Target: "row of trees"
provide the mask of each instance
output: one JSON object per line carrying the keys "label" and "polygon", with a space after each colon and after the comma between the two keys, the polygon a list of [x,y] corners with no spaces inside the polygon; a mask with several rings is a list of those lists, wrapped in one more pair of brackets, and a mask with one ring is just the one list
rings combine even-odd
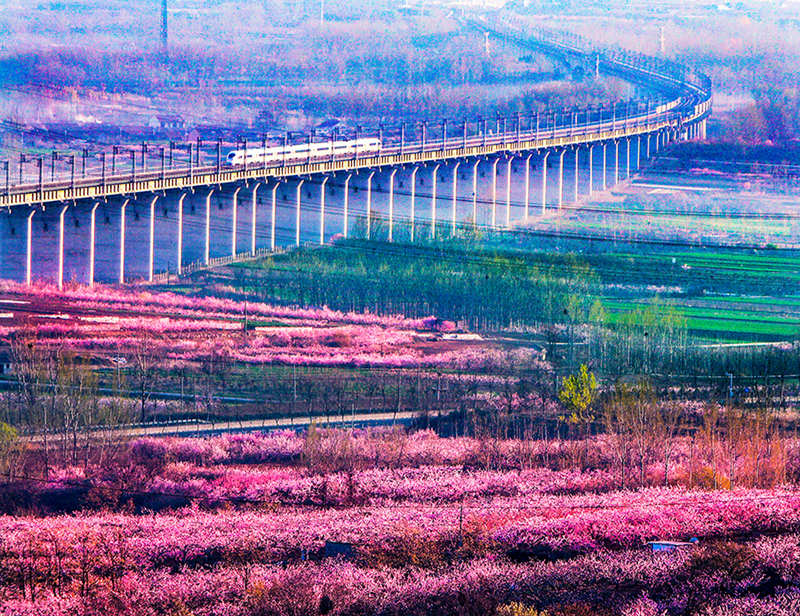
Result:
{"label": "row of trees", "polygon": [[433,246],[406,246],[394,248],[389,244],[363,244],[356,242],[329,249],[292,253],[276,268],[268,259],[262,268],[237,269],[237,284],[239,288],[260,298],[304,305],[325,305],[344,311],[368,311],[383,314],[401,313],[411,317],[420,317],[433,314],[440,318],[457,321],[474,330],[498,330],[518,326],[524,328],[546,323],[564,323],[564,309],[569,309],[576,322],[586,322],[592,303],[597,279],[585,264],[573,257],[557,258],[551,262],[522,256],[478,250],[467,244],[460,248],[440,248]]}
{"label": "row of trees", "polygon": [[[486,441],[484,467],[508,464],[498,442],[513,436],[531,445],[526,453],[522,448],[516,452],[517,464],[562,469],[600,469],[614,471],[620,489],[653,485],[685,485],[690,487],[721,488],[773,486],[800,480],[796,447],[791,440],[798,427],[774,407],[745,408],[711,402],[693,403],[656,389],[652,381],[643,377],[630,381],[621,380],[601,390],[594,374],[583,363],[577,371],[564,379],[558,393],[561,407],[546,404],[538,397],[519,393],[519,388],[509,388],[494,395],[490,405],[470,409],[471,420],[468,433]],[[448,431],[461,417],[454,415],[436,424]]]}
{"label": "row of trees", "polygon": [[[766,393],[781,406],[796,387],[792,375],[800,374],[800,361],[794,345],[758,346],[699,345],[688,329],[687,319],[671,304],[655,299],[622,313],[606,309],[601,295],[613,280],[602,280],[599,271],[610,277],[623,268],[619,260],[606,264],[604,255],[547,254],[485,249],[483,239],[466,231],[466,235],[443,244],[393,244],[356,240],[340,241],[333,247],[301,251],[232,270],[234,286],[243,293],[271,302],[304,305],[326,305],[339,310],[422,316],[435,314],[478,332],[511,332],[545,348],[547,358],[563,370],[573,372],[581,362],[589,364],[607,381],[631,374],[646,374],[657,381],[697,390],[686,395],[725,397],[730,373],[737,402],[761,403]],[[665,267],[652,260],[642,263],[632,258],[627,278],[622,271],[617,285],[638,285],[658,274],[663,284],[688,285],[706,273],[687,273],[680,267]],[[725,279],[713,281],[724,292],[744,292],[743,288],[729,287]],[[782,278],[768,282],[775,293],[785,282]],[[372,232],[381,234],[381,222],[376,220]],[[750,291],[761,292],[754,279]]]}
{"label": "row of trees", "polygon": [[[87,467],[102,464],[103,458],[113,454],[124,439],[122,427],[132,423],[192,419],[222,424],[245,419],[262,419],[267,426],[270,419],[318,417],[346,423],[355,413],[374,412],[424,411],[434,418],[460,408],[484,404],[488,393],[505,390],[524,379],[528,387],[548,386],[549,380],[541,365],[532,371],[525,354],[497,352],[489,373],[455,372],[449,369],[387,369],[293,366],[249,366],[219,358],[173,365],[154,355],[145,339],[119,356],[108,358],[81,355],[42,342],[25,333],[12,341],[13,369],[11,387],[0,396],[0,473],[10,477],[24,470],[47,473],[50,468],[61,466]],[[41,454],[33,457],[24,455],[26,450]],[[32,459],[36,468],[29,468]]]}
{"label": "row of trees", "polygon": [[[558,468],[614,469],[621,488],[653,484],[719,487],[774,485],[797,478],[798,466],[786,437],[794,426],[777,404],[762,402],[737,406],[730,395],[724,405],[708,401],[693,403],[674,387],[661,388],[651,379],[618,382],[602,389],[590,368],[584,363],[574,373],[564,378],[555,392],[546,373],[533,374],[517,364],[504,376],[436,374],[412,371],[344,373],[314,371],[301,381],[285,372],[263,380],[261,394],[284,400],[281,406],[265,403],[250,412],[293,417],[310,413],[347,422],[347,409],[358,402],[376,410],[423,410],[415,427],[436,429],[445,435],[478,437],[486,445],[475,463],[487,468],[505,465],[500,442],[513,437],[528,447],[527,454],[520,449],[520,463]],[[127,394],[100,395],[97,373],[80,358],[70,354],[43,351],[28,342],[16,346],[18,388],[3,398],[3,421],[0,425],[0,473],[8,477],[33,473],[47,477],[49,469],[62,466],[97,468],[119,455],[125,435],[116,428],[138,416],[140,401]],[[352,474],[358,467],[349,464],[348,442],[323,443],[312,429],[304,456],[309,469],[334,467]],[[217,384],[201,404],[211,404],[223,376],[206,369],[206,377]],[[38,429],[36,434],[21,439],[9,422]],[[206,409],[225,414],[223,400]],[[223,378],[234,378],[229,371]]]}
{"label": "row of trees", "polygon": [[[98,376],[89,359],[67,351],[43,347],[36,339],[28,336],[20,336],[12,341],[13,375],[17,384],[0,397],[0,447],[5,453],[0,471],[10,476],[25,470],[41,471],[46,478],[51,466],[102,464],[104,458],[114,455],[122,440],[118,426],[134,421],[140,401],[114,394],[124,385],[121,372],[109,386],[109,395],[103,395],[100,390]],[[19,428],[35,436],[26,438],[24,448],[17,432]],[[33,449],[42,455],[32,458],[24,456],[26,449]],[[148,378],[140,372],[139,381],[146,384]],[[35,463],[36,469],[25,468],[32,459]]]}

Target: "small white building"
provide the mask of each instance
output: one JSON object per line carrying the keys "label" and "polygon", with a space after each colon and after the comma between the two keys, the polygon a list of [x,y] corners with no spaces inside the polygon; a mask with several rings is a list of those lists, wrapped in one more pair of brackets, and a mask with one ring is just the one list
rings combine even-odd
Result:
{"label": "small white building", "polygon": [[181,129],[185,128],[186,124],[184,120],[180,115],[174,114],[158,114],[150,117],[148,124],[149,127],[153,129]]}

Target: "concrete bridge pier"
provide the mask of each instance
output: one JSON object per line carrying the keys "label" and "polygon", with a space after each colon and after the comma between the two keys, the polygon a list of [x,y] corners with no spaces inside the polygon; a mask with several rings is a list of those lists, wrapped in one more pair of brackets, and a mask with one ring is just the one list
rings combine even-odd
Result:
{"label": "concrete bridge pier", "polygon": [[[104,200],[98,200],[61,204],[60,209],[51,209],[49,213],[57,215],[56,241],[49,240],[45,229],[38,237],[33,235],[35,228],[31,218],[31,238],[29,243],[26,238],[24,265],[26,283],[29,270],[32,281],[34,275],[34,269],[38,263],[43,275],[47,275],[48,251],[51,246],[56,248],[54,271],[57,283],[60,278],[62,286],[67,279],[94,287],[97,258],[97,213],[104,204]],[[10,257],[15,251],[9,245],[3,257]],[[28,245],[30,245],[30,253],[31,267],[27,266],[28,256]],[[103,222],[107,221],[107,215],[103,215]],[[32,215],[37,210],[32,210],[28,213]],[[45,213],[43,209],[42,214],[43,222]],[[108,235],[102,234],[104,238]]]}
{"label": "concrete bridge pier", "polygon": [[511,183],[512,165],[514,157],[514,154],[509,154],[506,164],[506,209],[505,226],[506,230],[511,228]]}
{"label": "concrete bridge pier", "polygon": [[35,208],[31,208],[26,218],[26,244],[25,267],[25,276],[26,284],[30,286],[32,281],[32,263],[33,227],[33,218],[37,211]]}
{"label": "concrete bridge pier", "polygon": [[95,263],[95,247],[96,225],[96,212],[100,204],[99,202],[94,202],[91,207],[90,214],[90,226],[89,249],[88,285],[90,288],[94,287]]}
{"label": "concrete bridge pier", "polygon": [[57,284],[59,289],[63,289],[64,269],[64,223],[65,215],[70,206],[66,204],[61,206],[59,216],[58,239],[58,249]]}
{"label": "concrete bridge pier", "polygon": [[237,237],[238,215],[238,196],[242,188],[242,185],[237,185],[232,192],[232,216],[231,220],[232,224],[231,243],[231,256],[235,257],[237,253]]}
{"label": "concrete bridge pier", "polygon": [[559,212],[563,205],[563,195],[564,173],[564,158],[566,153],[566,149],[562,149],[559,154],[558,179],[558,198],[557,205]]}
{"label": "concrete bridge pier", "polygon": [[176,270],[179,276],[183,273],[183,211],[185,199],[188,193],[183,191],[178,198],[177,205],[177,233],[176,237],[177,241]]}
{"label": "concrete bridge pier", "polygon": [[[205,201],[205,222],[204,263],[209,265],[210,259],[211,231],[211,199],[215,192],[213,187],[206,192]],[[298,191],[298,201],[299,199],[299,189]],[[298,206],[298,212],[299,210],[299,204]]]}
{"label": "concrete bridge pier", "polygon": [[626,179],[630,179],[631,175],[631,139],[626,137]]}
{"label": "concrete bridge pier", "polygon": [[588,175],[588,194],[591,198],[594,188],[593,183],[593,177],[594,173],[593,170],[594,166],[594,162],[593,151],[595,146],[593,144],[588,147],[589,154]]}
{"label": "concrete bridge pier", "polygon": [[607,142],[603,142],[602,146],[603,150],[602,165],[602,189],[604,192],[607,188]]}
{"label": "concrete bridge pier", "polygon": [[530,161],[533,155],[532,151],[525,157],[524,178],[524,222],[528,223],[529,217],[530,195]]}
{"label": "concrete bridge pier", "polygon": [[271,217],[272,213],[270,199],[272,185],[280,183],[280,178],[264,178],[253,182],[250,194],[250,218],[249,231],[250,239],[247,248],[251,255],[255,255],[259,249],[270,248],[270,234],[272,223]]}
{"label": "concrete bridge pier", "polygon": [[325,206],[324,217],[320,218],[323,237],[327,242],[341,227],[341,207],[338,202],[335,206],[333,202],[337,202],[342,198],[339,193],[342,187],[338,182],[337,172],[333,171],[326,174],[329,179],[324,188],[321,187],[321,191],[324,192]]}
{"label": "concrete bridge pier", "polygon": [[473,173],[472,176],[472,220],[473,228],[476,229],[478,224],[477,215],[478,187],[478,168],[481,161],[479,156],[475,161],[472,168]]}
{"label": "concrete bridge pier", "polygon": [[550,152],[546,151],[543,157],[542,162],[542,188],[541,186],[542,193],[541,197],[542,215],[546,215],[547,195],[547,162]]}
{"label": "concrete bridge pier", "polygon": [[[89,220],[87,241],[90,248],[90,253],[86,259],[87,265],[85,280],[88,284],[91,277],[93,285],[99,282],[113,283],[117,281],[118,236],[116,226],[119,213],[119,200],[111,197],[88,202],[88,210]],[[98,207],[94,210],[94,236],[92,239],[92,211],[95,203]],[[95,262],[92,269],[92,258]]]}
{"label": "concrete bridge pier", "polygon": [[496,219],[497,197],[497,168],[500,158],[496,156],[492,163],[492,176],[491,180],[492,192],[491,221],[491,228],[496,230]]}
{"label": "concrete bridge pier", "polygon": [[126,215],[127,207],[131,201],[127,198],[123,200],[123,201],[120,207],[120,232],[119,255],[119,283],[124,285],[125,279],[125,251],[126,229]]}
{"label": "concrete bridge pier", "polygon": [[[325,241],[325,212],[326,186],[331,176],[326,175],[321,182],[320,191],[320,207],[319,230],[319,241],[320,245],[324,245]],[[391,189],[390,191],[390,204],[393,197]],[[390,220],[390,242],[391,240],[391,218]],[[393,175],[392,180],[393,182]]]}
{"label": "concrete bridge pier", "polygon": [[457,161],[454,166],[452,172],[452,227],[451,232],[454,237],[456,233],[457,218],[458,188],[458,171],[461,161]]}
{"label": "concrete bridge pier", "polygon": [[[393,241],[394,211],[394,191],[395,177],[398,169],[395,167],[390,171],[388,200],[388,234],[387,238],[389,242]],[[324,239],[320,239],[320,244],[324,244]]]}
{"label": "concrete bridge pier", "polygon": [[250,246],[250,252],[251,256],[255,256],[257,249],[257,219],[258,205],[257,196],[259,188],[262,186],[262,182],[258,181],[253,184],[251,195],[251,223]]}
{"label": "concrete bridge pier", "polygon": [[[343,237],[348,239],[349,233],[349,187],[353,174],[352,172],[348,172],[347,176],[344,183],[343,192]],[[412,182],[412,202],[413,200],[413,180]],[[274,250],[274,246],[273,244],[272,250]]]}
{"label": "concrete bridge pier", "polygon": [[365,212],[366,220],[366,239],[371,239],[372,213],[372,183],[376,172],[375,170],[371,170],[368,175],[367,180],[366,214]]}
{"label": "concrete bridge pier", "polygon": [[576,204],[579,200],[579,182],[580,178],[579,169],[579,158],[580,146],[576,146],[574,150],[574,201]]}
{"label": "concrete bridge pier", "polygon": [[[306,180],[304,179],[300,179],[296,187],[296,198],[295,221],[295,246],[299,247],[301,243],[301,211],[302,187]],[[369,222],[367,227],[369,231]],[[368,214],[367,220],[369,220],[369,216]],[[369,196],[368,201],[369,203]]]}
{"label": "concrete bridge pier", "polygon": [[640,169],[641,153],[641,136],[637,134],[637,144],[636,157],[635,168],[637,171]]}
{"label": "concrete bridge pier", "polygon": [[[277,203],[277,190],[281,183],[280,181],[277,181],[272,188],[271,193],[271,211],[270,248],[274,252],[276,248],[276,225]],[[347,235],[347,227],[345,222],[345,238]],[[345,220],[347,215],[346,210],[346,204],[345,207]],[[345,189],[345,198],[347,193]],[[347,181],[349,182],[349,175]]]}
{"label": "concrete bridge pier", "polygon": [[158,195],[154,195],[150,200],[149,208],[148,237],[148,281],[152,282],[154,277],[155,245],[155,207],[159,197]]}
{"label": "concrete bridge pier", "polygon": [[420,167],[415,166],[412,172],[411,177],[410,200],[410,238],[411,242],[415,242],[415,228],[416,220],[415,222],[416,199],[416,177]]}
{"label": "concrete bridge pier", "polygon": [[441,166],[441,163],[437,163],[433,168],[431,180],[432,181],[431,196],[431,238],[436,239],[437,211],[437,179],[438,171]]}
{"label": "concrete bridge pier", "polygon": [[[253,200],[243,198],[247,193],[242,191],[248,188],[255,179],[241,181],[228,185],[217,186],[212,199],[212,213],[210,221],[211,228],[210,241],[210,257],[234,256],[249,249],[249,242],[245,242],[244,250],[240,250],[240,241],[253,231],[249,229],[248,216],[252,219],[252,214],[249,209]],[[162,271],[168,269],[169,263],[161,263]]]}
{"label": "concrete bridge pier", "polygon": [[[60,262],[62,273],[62,283],[64,276],[63,272],[66,246],[60,239],[65,233],[66,220],[62,225],[62,215],[61,210],[66,204],[62,202],[54,202],[48,206],[39,204],[31,206],[26,210],[21,210],[19,215],[14,208],[4,217],[10,234],[16,235],[16,224],[21,223],[25,229],[24,257],[21,259],[20,270],[24,270],[25,279],[32,282],[38,278],[48,278],[57,281]],[[9,236],[3,238],[3,266],[12,265],[14,249]]]}

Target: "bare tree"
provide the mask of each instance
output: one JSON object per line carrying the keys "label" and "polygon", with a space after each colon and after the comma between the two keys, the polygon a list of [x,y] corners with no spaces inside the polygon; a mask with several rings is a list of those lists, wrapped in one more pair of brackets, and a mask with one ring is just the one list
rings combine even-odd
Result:
{"label": "bare tree", "polygon": [[157,359],[153,351],[153,346],[151,337],[143,333],[137,340],[131,351],[131,364],[134,378],[138,394],[139,404],[139,414],[140,422],[144,423],[147,416],[147,407],[152,395],[152,387],[155,376]]}

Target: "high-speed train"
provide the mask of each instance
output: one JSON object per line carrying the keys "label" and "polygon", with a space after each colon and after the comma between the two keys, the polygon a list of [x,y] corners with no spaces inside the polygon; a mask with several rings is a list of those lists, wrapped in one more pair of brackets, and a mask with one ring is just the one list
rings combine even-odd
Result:
{"label": "high-speed train", "polygon": [[258,165],[300,161],[311,159],[330,157],[338,158],[379,152],[381,148],[381,141],[377,138],[362,138],[354,140],[317,142],[310,144],[306,143],[287,146],[276,146],[264,148],[242,149],[230,151],[225,159],[227,164],[234,165],[254,164]]}

